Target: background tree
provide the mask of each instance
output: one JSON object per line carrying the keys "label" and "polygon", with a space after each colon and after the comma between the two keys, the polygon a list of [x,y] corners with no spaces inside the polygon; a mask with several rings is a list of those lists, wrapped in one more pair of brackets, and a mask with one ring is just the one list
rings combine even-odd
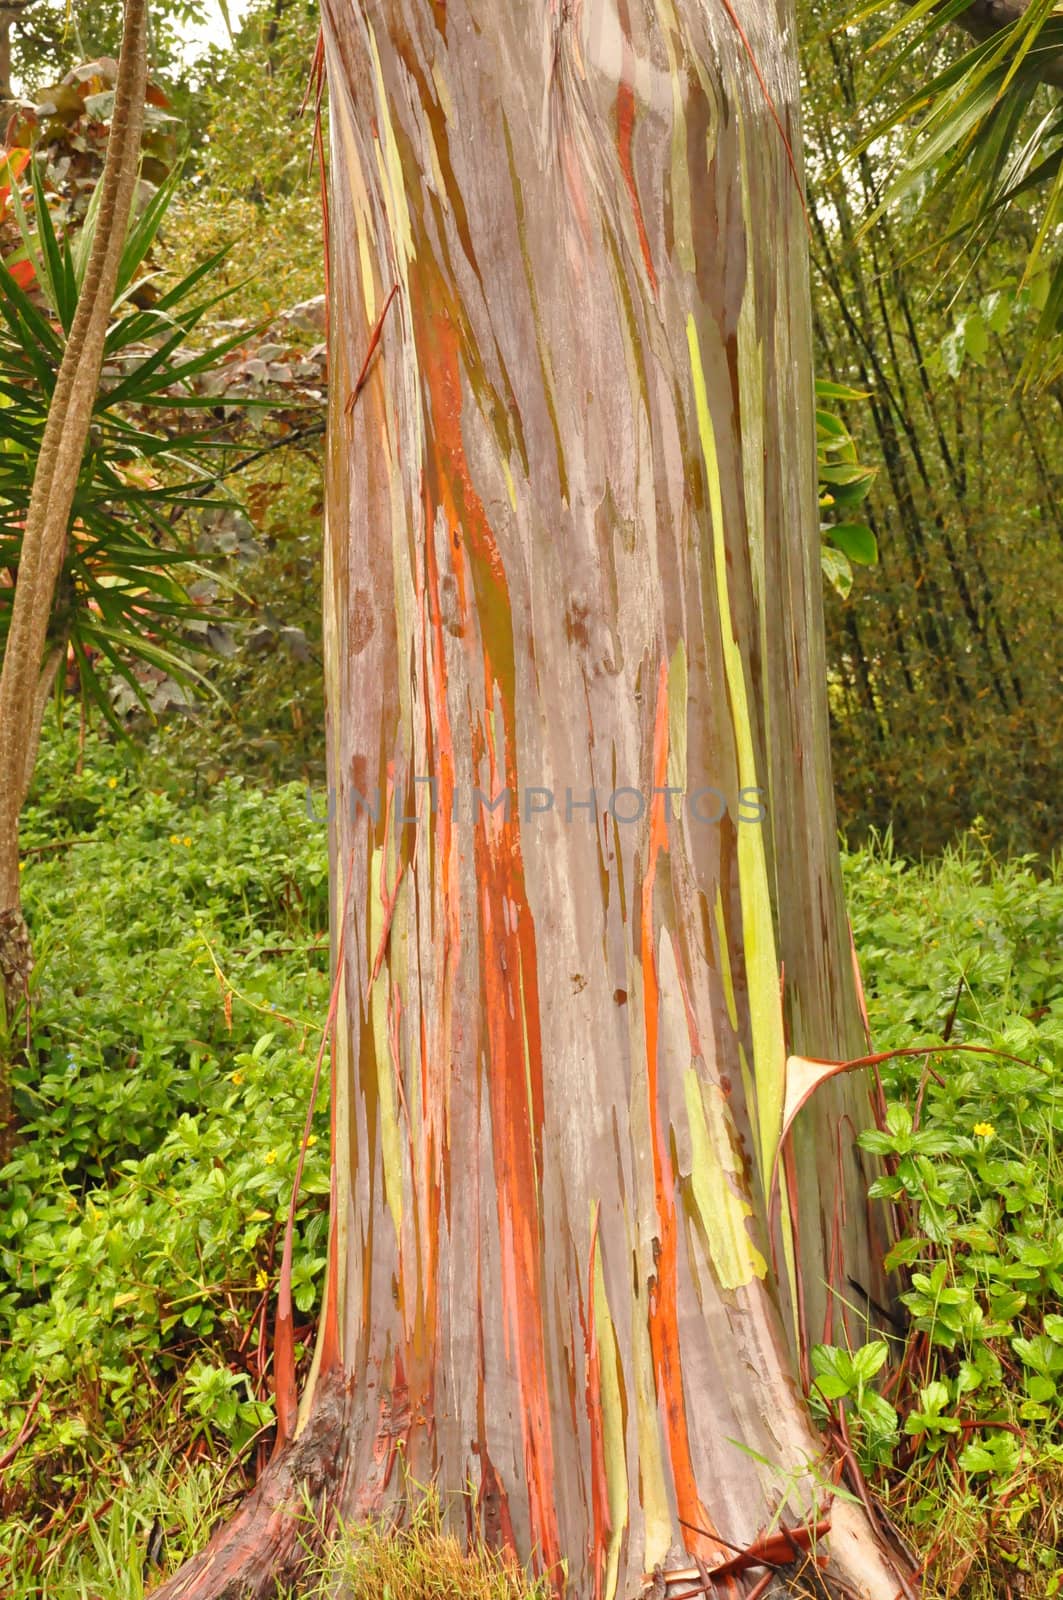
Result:
{"label": "background tree", "polygon": [[899,140],[883,139],[846,166],[846,155],[933,75],[945,52],[962,55],[955,30],[923,43],[896,66],[888,88],[876,97],[875,22],[842,35],[835,16],[810,20],[805,36],[806,121],[810,152],[817,371],[866,391],[868,401],[843,409],[860,443],[861,459],[879,467],[863,510],[875,532],[881,559],[845,604],[830,595],[827,606],[833,746],[841,816],[852,837],[890,826],[902,850],[937,850],[979,817],[996,846],[1039,851],[1059,833],[1052,699],[1058,657],[1057,590],[1061,479],[1053,449],[1063,393],[1056,381],[1037,394],[1023,390],[1023,375],[1051,285],[1047,259],[1017,294],[1033,234],[1021,203],[1000,215],[990,249],[952,258],[940,245],[953,227],[954,192],[925,179],[869,225],[893,174]]}
{"label": "background tree", "polygon": [[[6,81],[0,80],[0,111],[10,110],[10,103],[58,81],[72,60],[84,60],[94,54],[118,57],[124,17],[122,0],[83,0],[75,6],[63,0],[8,0],[0,9],[0,69],[6,64]],[[189,27],[201,24],[208,13],[202,0],[160,0],[152,9],[146,46],[149,72],[154,76],[162,75],[177,89],[185,75],[185,44]]]}
{"label": "background tree", "polygon": [[783,1523],[782,1560],[815,1546],[846,1591],[892,1598],[900,1584],[862,1516],[832,1497],[830,1469],[795,1386],[813,1337],[859,1332],[886,1298],[855,1132],[870,1115],[865,1083],[844,1078],[819,1091],[786,1143],[787,1053],[844,1060],[863,1048],[838,872],[828,754],[815,483],[811,338],[791,12],[763,4],[743,18],[688,3],[546,11],[397,0],[381,8],[324,7],[331,108],[331,440],[325,568],[329,773],[334,790],[333,929],[340,978],[333,1051],[333,1204],[328,1285],[315,1367],[298,1428],[283,1293],[277,1344],[278,1461],[235,1521],[164,1594],[216,1596],[269,1588],[300,1559],[297,1487],[351,1516],[403,1500],[409,1476],[457,1494],[452,1510],[580,1594],[634,1594],[647,1573],[689,1583],[691,1555],[720,1573],[746,1571],[749,1547]]}

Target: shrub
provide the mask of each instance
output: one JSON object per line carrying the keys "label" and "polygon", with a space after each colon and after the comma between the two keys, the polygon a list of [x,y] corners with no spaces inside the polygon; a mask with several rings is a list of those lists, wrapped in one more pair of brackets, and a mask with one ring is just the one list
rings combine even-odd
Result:
{"label": "shrub", "polygon": [[[17,1435],[39,1390],[29,1438],[11,1466],[7,1492],[43,1523],[85,1482],[114,1472],[129,1444],[165,1429],[176,1449],[239,1451],[270,1422],[269,1359],[263,1338],[327,996],[327,871],[325,829],[308,818],[303,792],[295,784],[266,794],[229,779],[199,802],[123,748],[89,736],[81,759],[70,731],[46,744],[24,829],[26,907],[39,950],[30,1051],[14,1085],[21,1135],[0,1189],[0,1450]],[[318,1110],[301,1191],[293,1279],[295,1305],[309,1319],[324,1267],[328,1181],[326,1113]]]}

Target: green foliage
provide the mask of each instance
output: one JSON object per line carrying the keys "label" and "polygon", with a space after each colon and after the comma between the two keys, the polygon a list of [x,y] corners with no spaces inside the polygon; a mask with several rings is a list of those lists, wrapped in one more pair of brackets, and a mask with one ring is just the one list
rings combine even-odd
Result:
{"label": "green foliage", "polygon": [[850,520],[855,509],[868,496],[876,470],[860,464],[856,444],[844,420],[832,408],[833,404],[858,402],[869,398],[866,394],[827,380],[816,379],[819,500],[821,509],[834,508],[834,515],[841,514],[842,521],[822,521],[821,563],[825,575],[841,597],[847,598],[853,586],[852,564],[875,565],[879,558],[874,533],[866,523]]}
{"label": "green foliage", "polygon": [[0,1570],[4,1578],[6,1600],[86,1600],[86,1595],[108,1600],[144,1600],[161,1576],[204,1547],[217,1520],[231,1510],[244,1488],[238,1477],[209,1459],[193,1465],[157,1449],[154,1462],[138,1462],[135,1468],[119,1462],[113,1479],[86,1483],[86,1496],[54,1543],[64,1548],[42,1573],[34,1529],[16,1520],[0,1529]]}
{"label": "green foliage", "polygon": [[815,1377],[812,1394],[813,1411],[825,1415],[827,1408],[821,1403],[846,1401],[851,1421],[850,1425],[864,1471],[870,1471],[890,1461],[897,1436],[898,1418],[895,1408],[872,1387],[872,1380],[884,1365],[889,1353],[886,1341],[877,1339],[851,1352],[824,1344],[813,1346],[810,1355]]}
{"label": "green foliage", "polygon": [[[192,164],[194,176],[174,215],[170,243],[181,271],[202,251],[231,241],[230,270],[234,282],[242,285],[230,313],[261,321],[324,290],[321,178],[314,162],[314,102],[303,108],[321,18],[316,0],[291,0],[279,6],[270,0],[252,0],[236,30],[235,46],[212,49],[198,66],[200,85],[193,112]],[[327,131],[327,98],[321,109],[323,126]]]}
{"label": "green foliage", "polygon": [[[208,172],[232,184],[242,170],[245,184],[251,175],[270,199],[306,189],[313,100],[310,120],[302,121],[303,105],[320,27],[320,11],[314,0],[287,0],[279,6],[274,0],[251,0],[243,10],[231,46],[214,49],[203,65],[204,101],[211,118],[203,159]],[[251,115],[256,118],[252,174],[248,174],[247,139]]]}
{"label": "green foliage", "polygon": [[[231,246],[217,278],[230,292],[225,311],[245,326],[269,324],[269,338],[285,347],[284,362],[322,346],[324,286],[320,174],[313,153],[314,104],[301,111],[320,21],[316,0],[293,0],[280,6],[255,0],[234,24],[235,44],[211,50],[201,65],[188,174],[168,217],[162,257],[175,276],[188,272],[203,252]],[[246,648],[211,663],[208,675],[222,698],[204,707],[194,720],[180,717],[162,732],[168,755],[209,779],[234,769],[271,781],[303,775],[323,777],[320,564],[323,447],[321,436],[307,435],[281,454],[264,458],[239,475],[247,523],[240,557],[226,569],[239,590],[232,602],[231,617],[246,624]],[[324,398],[292,430],[324,421]],[[309,301],[309,315],[290,321],[283,314]],[[327,96],[321,112],[327,142]]]}
{"label": "green foliage", "polygon": [[[914,868],[880,847],[847,859],[849,896],[876,1049],[961,1042],[990,1051],[897,1059],[882,1068],[889,1109],[883,1126],[860,1135],[862,1147],[882,1158],[885,1170],[870,1192],[894,1202],[905,1226],[886,1263],[902,1280],[901,1298],[911,1318],[907,1356],[879,1339],[853,1352],[821,1346],[813,1350],[814,1402],[825,1417],[828,1406],[844,1405],[860,1462],[921,1547],[940,1552],[939,1575],[945,1583],[978,1548],[979,1564],[967,1593],[988,1599],[1021,1574],[1027,1595],[1048,1595],[1063,1499],[1063,1316],[1063,1169],[1058,1156],[1063,1109],[1063,881],[1057,871],[1040,877],[1029,862],[997,865],[975,838],[931,870]],[[880,1373],[889,1393],[870,1387]]]}
{"label": "green foliage", "polygon": [[319,438],[283,451],[283,469],[273,457],[241,477],[247,518],[240,518],[239,554],[231,557],[226,568],[236,589],[227,612],[243,648],[212,661],[208,674],[220,697],[197,705],[196,715],[171,718],[155,734],[156,747],[203,783],[213,783],[230,771],[275,783],[303,775],[316,783],[324,778],[324,713],[321,663],[320,536],[321,455]]}
{"label": "green foliage", "polygon": [[[121,35],[123,0],[34,0],[14,11],[10,26],[12,75],[19,83],[23,92],[33,94],[60,77],[73,59],[84,61],[93,56],[117,57]],[[149,68],[155,76],[161,75],[180,88],[185,75],[183,60],[189,27],[202,23],[209,9],[203,0],[151,0],[151,32],[149,42]]]}
{"label": "green foliage", "polygon": [[[112,720],[111,679],[119,676],[146,707],[150,703],[135,666],[144,662],[186,683],[206,684],[194,657],[204,649],[203,624],[216,615],[194,586],[206,576],[195,550],[181,535],[180,517],[187,511],[234,504],[217,486],[219,471],[232,444],[213,426],[188,426],[186,418],[215,404],[195,387],[240,340],[236,334],[195,350],[191,340],[220,299],[217,291],[203,288],[222,257],[207,257],[144,307],[131,298],[174,194],[176,175],[161,186],[131,226],[119,273],[114,317],[107,338],[104,370],[71,515],[71,532],[53,610],[49,644],[72,653],[78,687]],[[75,238],[57,235],[38,168],[32,163],[32,228],[15,185],[11,192],[22,225],[24,245],[45,307],[0,263],[0,568],[16,571],[39,450],[66,336],[71,328],[94,225],[93,207]],[[12,589],[0,587],[0,647],[6,644]]]}
{"label": "green foliage", "polygon": [[[17,1435],[38,1387],[42,1392],[30,1435],[8,1472],[9,1496],[31,1508],[42,1527],[85,1482],[119,1482],[128,1444],[164,1432],[174,1449],[244,1450],[272,1415],[266,1350],[259,1342],[279,1254],[327,996],[327,831],[308,817],[302,789],[256,792],[231,779],[212,790],[209,806],[189,796],[170,772],[130,766],[130,752],[89,736],[79,764],[77,735],[69,732],[46,743],[24,828],[24,900],[39,952],[31,1050],[14,1083],[20,1142],[0,1184],[0,1453]],[[327,1195],[327,1121],[319,1108],[300,1194],[293,1279],[296,1309],[307,1320],[319,1294],[324,1263]]]}
{"label": "green foliage", "polygon": [[[192,149],[182,168],[152,198],[132,239],[125,298],[114,328],[104,384],[128,428],[121,438],[96,427],[97,456],[85,472],[113,459],[121,482],[89,485],[111,519],[106,540],[87,538],[78,522],[54,634],[75,644],[70,687],[83,666],[87,692],[129,730],[146,736],[172,713],[163,739],[202,775],[211,778],[233,769],[276,777],[321,772],[318,546],[323,399],[291,372],[323,363],[323,318],[275,316],[322,289],[319,183],[307,168],[312,123],[298,117],[317,27],[316,8],[302,4],[253,8],[237,30],[237,47],[211,51],[191,113]],[[72,298],[61,255],[69,241],[75,274],[93,223],[81,228],[106,132],[97,112],[103,62],[69,72],[57,116],[22,114],[16,126],[40,129],[34,155],[48,193],[40,240],[31,246],[51,303]],[[153,178],[172,155],[174,117],[154,102],[145,146]],[[23,208],[27,232],[38,210],[31,195]],[[99,636],[109,622],[114,650],[108,656]],[[17,538],[23,505],[14,504],[9,515]],[[260,369],[263,381],[238,376],[242,367]],[[253,141],[248,138],[248,105],[253,105]],[[179,324],[187,337],[169,349]],[[152,453],[164,435],[170,448]]]}
{"label": "green foliage", "polygon": [[874,119],[921,91],[941,68],[944,50],[962,55],[965,37],[956,29],[911,51],[886,88],[876,88],[878,19],[841,29],[838,5],[802,7],[799,17],[805,79],[803,118],[808,157],[817,374],[867,394],[861,405],[837,405],[856,444],[858,461],[878,468],[858,513],[877,541],[878,564],[862,568],[849,600],[825,593],[833,760],[840,816],[850,844],[889,827],[904,854],[939,851],[981,817],[997,849],[1046,851],[1060,835],[1063,766],[1057,724],[1059,548],[1063,519],[1056,396],[1023,393],[1022,368],[1049,279],[1041,267],[1016,297],[1027,254],[1026,222],[1010,209],[989,248],[943,281],[933,258],[950,230],[950,194],[923,186],[866,228],[888,182],[901,135],[883,136],[847,166],[846,158],[867,139]]}
{"label": "green foliage", "polygon": [[997,288],[985,293],[967,310],[957,317],[953,327],[942,340],[935,361],[935,370],[951,379],[957,379],[967,362],[979,368],[986,366],[993,338],[1008,338],[1021,342],[1023,348],[1030,346],[1033,323],[1046,304],[1050,286],[1047,270],[1037,270],[1026,285],[1017,291]]}

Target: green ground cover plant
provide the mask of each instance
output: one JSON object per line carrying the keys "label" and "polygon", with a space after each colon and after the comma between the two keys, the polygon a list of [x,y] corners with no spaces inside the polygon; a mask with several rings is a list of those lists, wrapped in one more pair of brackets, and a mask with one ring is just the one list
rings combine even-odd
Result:
{"label": "green ground cover plant", "polygon": [[1006,1595],[1053,1596],[1063,1587],[1063,1315],[1063,1163],[1063,888],[1057,863],[1047,873],[1029,860],[994,861],[976,832],[932,867],[914,867],[880,845],[847,857],[849,904],[866,977],[869,1018],[876,1049],[973,1045],[993,1052],[899,1057],[882,1068],[888,1108],[884,1126],[861,1135],[863,1146],[883,1158],[886,1171],[871,1189],[895,1204],[900,1235],[889,1257],[910,1322],[903,1336],[840,1349],[821,1346],[813,1351],[814,1393],[823,1415],[843,1408],[863,1471],[916,1552],[935,1591],[983,1600]]}
{"label": "green ground cover plant", "polygon": [[[173,774],[134,766],[132,749],[89,736],[81,753],[74,730],[46,744],[23,834],[25,903],[39,943],[29,1057],[15,1079],[20,1138],[0,1191],[0,1456],[25,1429],[28,1435],[5,1471],[4,1501],[54,1554],[93,1484],[121,1485],[125,1459],[164,1437],[192,1460],[249,1452],[272,1415],[264,1334],[327,996],[327,869],[324,827],[310,820],[300,786],[260,792],[226,779],[197,802]],[[323,1272],[328,1182],[326,1110],[319,1109],[300,1195],[293,1280],[297,1320],[308,1323]]]}

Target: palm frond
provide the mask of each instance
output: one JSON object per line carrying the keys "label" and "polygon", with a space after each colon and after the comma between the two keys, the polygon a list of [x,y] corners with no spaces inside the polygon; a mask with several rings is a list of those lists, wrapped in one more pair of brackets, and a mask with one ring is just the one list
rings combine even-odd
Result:
{"label": "palm frond", "polygon": [[[953,58],[914,92],[874,120],[851,154],[853,161],[872,146],[891,141],[898,150],[891,179],[863,220],[864,232],[901,203],[945,196],[949,207],[947,226],[937,245],[939,282],[950,286],[985,249],[1008,216],[1028,240],[1026,260],[1010,287],[1016,297],[1037,272],[1048,271],[1050,286],[1026,352],[1020,380],[1026,384],[1048,381],[1063,369],[1063,290],[1058,290],[1063,216],[1063,118],[1053,84],[1063,84],[1063,18],[1056,0],[1015,0],[1003,10],[964,0],[918,0],[878,38],[876,48],[897,47],[871,98],[879,97],[914,50],[928,44],[949,50]],[[879,0],[850,19],[850,25],[885,12],[890,0]],[[960,28],[976,36],[977,43],[965,46]]]}

